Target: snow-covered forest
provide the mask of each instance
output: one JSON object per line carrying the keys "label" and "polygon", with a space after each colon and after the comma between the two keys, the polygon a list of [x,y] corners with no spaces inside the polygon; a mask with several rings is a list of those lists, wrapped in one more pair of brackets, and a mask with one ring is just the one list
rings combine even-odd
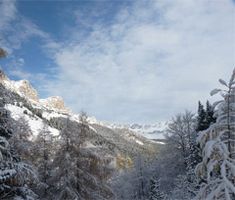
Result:
{"label": "snow-covered forest", "polygon": [[[0,85],[0,200],[34,200],[38,199],[47,200],[99,200],[103,199],[124,200],[224,200],[235,200],[235,69],[228,82],[219,78],[220,87],[211,91],[211,95],[220,94],[220,100],[211,104],[208,100],[204,106],[199,100],[197,111],[184,111],[171,118],[164,132],[164,138],[160,141],[148,139],[126,128],[117,128],[108,126],[91,118],[84,112],[76,115],[68,111],[56,109],[31,99],[21,90],[15,89],[12,83],[1,70]],[[0,48],[0,58],[7,57],[7,52]]]}

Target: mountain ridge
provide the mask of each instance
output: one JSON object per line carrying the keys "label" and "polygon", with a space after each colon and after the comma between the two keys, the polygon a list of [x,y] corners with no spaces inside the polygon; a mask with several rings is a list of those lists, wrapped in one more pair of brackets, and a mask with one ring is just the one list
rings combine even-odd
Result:
{"label": "mountain ridge", "polygon": [[[56,96],[49,97],[44,99],[40,99],[37,91],[33,87],[28,80],[20,80],[18,81],[10,80],[4,72],[0,69],[0,82],[8,89],[26,99],[31,103],[33,107],[38,109],[45,110],[49,110],[51,114],[45,113],[41,113],[44,114],[44,117],[50,120],[51,117],[58,116],[68,115],[76,121],[80,120],[79,119],[79,114],[75,114],[66,106],[64,101],[62,97]],[[159,122],[151,124],[142,124],[134,123],[128,124],[112,123],[104,121],[98,121],[95,117],[89,116],[87,121],[91,124],[96,124],[107,127],[113,129],[127,129],[147,138],[152,140],[159,139],[164,139],[165,131],[168,125],[168,122]]]}
{"label": "mountain ridge", "polygon": [[[48,127],[48,132],[55,137],[59,137],[61,131],[65,125],[65,120],[69,120],[71,126],[79,127],[81,123],[80,115],[72,113],[72,111],[68,109],[64,109],[64,103],[61,97],[48,97],[50,101],[31,98],[33,94],[38,97],[36,90],[32,87],[28,81],[11,81],[1,70],[0,75],[0,92],[5,104],[5,108],[9,111],[12,118],[17,121],[23,119],[26,121],[33,134],[31,139],[33,140],[45,126]],[[134,158],[141,154],[147,159],[152,159],[158,150],[160,145],[140,134],[135,133],[131,129],[124,127],[119,127],[99,121],[93,117],[87,117],[89,132],[83,145],[83,148],[94,149],[91,151],[97,151],[101,155],[106,155],[103,157],[112,157],[114,161],[116,168],[120,168],[126,167],[126,164],[120,166],[119,160],[125,161],[124,163],[130,160],[134,160]],[[26,87],[25,93],[22,93],[22,90],[18,90],[19,86]],[[54,105],[58,103],[62,105]],[[132,159],[126,159],[130,157]]]}

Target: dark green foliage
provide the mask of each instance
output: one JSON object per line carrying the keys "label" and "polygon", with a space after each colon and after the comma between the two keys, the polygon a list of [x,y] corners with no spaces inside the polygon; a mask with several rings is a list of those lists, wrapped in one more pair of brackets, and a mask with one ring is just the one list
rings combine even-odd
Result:
{"label": "dark green foliage", "polygon": [[214,116],[214,108],[213,107],[209,102],[208,100],[206,103],[206,118],[205,119],[208,126],[208,128],[211,124],[216,122],[216,118]]}
{"label": "dark green foliage", "polygon": [[214,116],[214,110],[213,106],[209,103],[209,101],[206,102],[206,110],[205,110],[203,105],[202,105],[200,101],[199,101],[198,105],[198,109],[197,124],[196,130],[197,132],[205,130],[212,124],[216,122],[216,118]]}
{"label": "dark green foliage", "polygon": [[197,126],[196,131],[198,132],[204,130],[208,128],[206,120],[206,112],[203,105],[202,105],[200,101],[199,100],[198,107],[198,111],[197,122]]}

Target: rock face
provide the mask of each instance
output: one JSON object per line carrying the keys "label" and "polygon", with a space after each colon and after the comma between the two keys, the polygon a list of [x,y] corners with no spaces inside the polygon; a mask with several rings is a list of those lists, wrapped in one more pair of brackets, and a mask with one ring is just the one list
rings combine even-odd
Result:
{"label": "rock face", "polygon": [[37,92],[27,80],[23,80],[15,82],[15,86],[17,91],[30,100],[32,100],[38,102],[39,102],[39,100]]}
{"label": "rock face", "polygon": [[0,70],[0,83],[1,83],[8,89],[14,92],[15,92],[24,98],[30,101],[36,105],[37,106],[43,106],[49,109],[54,110],[54,109],[58,111],[65,112],[69,112],[69,109],[66,108],[64,102],[62,98],[57,96],[50,97],[46,99],[39,99],[37,91],[33,87],[28,80],[13,81],[8,78],[2,70]]}
{"label": "rock face", "polygon": [[0,83],[1,83],[7,88],[30,100],[32,100],[38,102],[39,102],[39,100],[37,92],[27,80],[13,81],[8,78],[2,70],[0,70]]}
{"label": "rock face", "polygon": [[64,102],[62,98],[58,96],[52,96],[54,97],[50,97],[46,99],[40,99],[40,101],[44,106],[49,108],[51,109],[55,109],[63,111],[68,111],[68,110],[65,106]]}

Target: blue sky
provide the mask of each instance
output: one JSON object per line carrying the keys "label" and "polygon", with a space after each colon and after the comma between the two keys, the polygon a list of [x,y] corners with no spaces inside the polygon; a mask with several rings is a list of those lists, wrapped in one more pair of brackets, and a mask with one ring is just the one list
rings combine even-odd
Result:
{"label": "blue sky", "polygon": [[198,100],[206,101],[208,99],[213,100],[209,95],[210,90],[218,86],[217,82],[218,78],[227,79],[235,64],[235,3],[231,0],[183,0],[115,1],[101,0],[80,1],[76,0],[64,1],[43,0],[39,1],[21,0],[0,0],[0,44],[9,51],[9,57],[0,63],[2,67],[12,79],[28,79],[39,90],[41,98],[58,95],[63,97],[66,103],[74,112],[85,111],[101,120],[120,122],[138,122],[143,123],[167,120],[177,113],[187,109],[196,111]]}

